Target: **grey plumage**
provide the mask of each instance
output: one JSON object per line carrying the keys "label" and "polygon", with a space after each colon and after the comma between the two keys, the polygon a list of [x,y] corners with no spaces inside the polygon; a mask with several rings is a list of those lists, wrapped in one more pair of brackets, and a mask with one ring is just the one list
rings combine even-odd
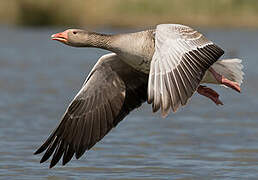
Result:
{"label": "grey plumage", "polygon": [[[80,30],[75,34],[71,33],[76,30],[65,31],[66,34],[61,37],[53,37],[68,45],[79,47],[98,47],[115,52],[103,56],[98,61],[86,79],[81,89],[70,104],[57,127],[35,154],[45,152],[40,162],[44,162],[52,156],[50,167],[55,166],[58,161],[63,157],[63,165],[70,161],[73,156],[79,158],[99,141],[131,111],[138,107],[148,99],[148,103],[152,103],[153,113],[160,109],[163,116],[168,115],[170,108],[175,112],[179,107],[185,105],[198,87],[206,72],[213,63],[223,54],[223,50],[207,39],[201,34],[191,28],[182,25],[170,24],[164,24],[158,25],[156,29],[143,31],[129,34],[109,35],[103,35]],[[66,36],[71,36],[70,41],[65,39]],[[84,36],[82,40],[79,35]]]}
{"label": "grey plumage", "polygon": [[54,154],[49,167],[53,167],[60,159],[63,155],[63,165],[67,163],[73,156],[75,153],[76,159],[80,158],[82,154],[93,146],[100,140],[114,127],[131,111],[147,100],[147,82],[148,76],[145,74],[137,71],[119,59],[119,57],[115,54],[109,54],[102,57],[92,71],[81,89],[67,109],[60,123],[46,141],[34,154],[38,154],[46,150],[46,152],[40,161],[42,162],[46,161],[54,152]]}

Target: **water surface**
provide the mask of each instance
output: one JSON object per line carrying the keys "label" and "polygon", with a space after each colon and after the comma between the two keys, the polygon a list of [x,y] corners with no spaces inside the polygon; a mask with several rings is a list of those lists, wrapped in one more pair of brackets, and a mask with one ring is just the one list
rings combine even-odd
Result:
{"label": "water surface", "polygon": [[[72,48],[50,40],[48,36],[62,29],[28,29],[0,27],[0,175],[0,179],[49,179],[53,180],[66,179],[162,179],[257,179],[258,175],[258,83],[257,78],[258,74],[257,67],[258,54],[257,50],[258,44],[258,30],[199,29],[227,51],[224,57],[241,57],[245,66],[246,80],[242,88],[243,92],[239,94],[231,90],[220,87],[214,87],[220,94],[225,106],[219,107],[203,96],[195,95],[186,107],[184,107],[175,114],[170,114],[166,119],[162,119],[159,114],[152,114],[150,105],[145,104],[128,116],[99,143],[79,160],[73,160],[64,167],[59,164],[54,169],[48,169],[49,163],[39,164],[41,156],[34,156],[33,153],[55,127],[68,105],[80,88],[86,76],[99,57],[108,52],[103,50],[78,48]],[[102,32],[117,32],[117,30],[106,30]]]}

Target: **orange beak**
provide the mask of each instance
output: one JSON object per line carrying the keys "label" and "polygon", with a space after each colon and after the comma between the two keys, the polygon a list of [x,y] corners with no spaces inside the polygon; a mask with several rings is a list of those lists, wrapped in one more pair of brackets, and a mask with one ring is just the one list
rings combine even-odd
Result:
{"label": "orange beak", "polygon": [[67,31],[63,31],[65,32],[58,33],[51,35],[51,39],[54,40],[61,41],[59,42],[67,43],[68,41],[68,35]]}

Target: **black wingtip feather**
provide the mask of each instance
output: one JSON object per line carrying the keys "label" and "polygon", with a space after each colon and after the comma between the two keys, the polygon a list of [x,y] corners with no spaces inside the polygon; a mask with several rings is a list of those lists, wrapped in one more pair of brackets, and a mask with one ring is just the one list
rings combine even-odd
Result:
{"label": "black wingtip feather", "polygon": [[41,148],[40,146],[40,148],[36,150],[33,154],[36,155],[42,153],[44,150],[39,149]]}
{"label": "black wingtip feather", "polygon": [[34,155],[40,154],[41,153],[47,149],[49,145],[52,141],[52,137],[50,136],[45,142],[45,143],[40,146],[34,153]]}
{"label": "black wingtip feather", "polygon": [[53,156],[50,164],[50,168],[51,168],[57,164],[61,158],[64,152],[64,145],[65,145],[63,141],[61,141],[56,148],[55,152]]}
{"label": "black wingtip feather", "polygon": [[53,166],[54,168],[54,165],[50,163],[49,168],[50,170]]}
{"label": "black wingtip feather", "polygon": [[58,140],[56,137],[55,139],[50,145],[40,161],[40,163],[41,163],[45,162],[48,158],[49,160],[49,158],[53,153],[55,149],[58,142]]}
{"label": "black wingtip feather", "polygon": [[79,151],[77,151],[75,155],[76,159],[78,159],[85,153],[86,149],[84,149],[86,148],[82,149]]}
{"label": "black wingtip feather", "polygon": [[71,153],[65,156],[64,154],[63,159],[62,165],[66,165],[72,158],[74,154],[74,152],[71,152]]}
{"label": "black wingtip feather", "polygon": [[62,164],[63,165],[67,164],[72,158],[74,154],[75,153],[73,147],[72,149],[73,145],[71,144],[69,144],[66,148],[64,152]]}

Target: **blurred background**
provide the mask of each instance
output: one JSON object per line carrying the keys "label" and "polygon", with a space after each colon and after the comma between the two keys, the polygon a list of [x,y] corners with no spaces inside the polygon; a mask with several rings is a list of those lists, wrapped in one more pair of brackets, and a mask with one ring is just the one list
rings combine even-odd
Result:
{"label": "blurred background", "polygon": [[[258,74],[258,0],[69,0],[0,0],[0,179],[13,179],[22,180],[47,179],[51,180],[70,179],[121,179],[126,180],[135,179],[178,179],[182,180],[193,179],[258,179],[258,84],[257,80]],[[132,32],[152,27],[160,23],[177,23],[190,25],[202,33],[225,50],[224,58],[230,58],[237,57],[243,60],[245,76],[241,94],[225,88],[216,86],[210,86],[219,93],[224,106],[217,106],[207,98],[196,94],[191,99],[188,104],[176,113],[172,113],[165,119],[161,118],[160,113],[152,114],[150,105],[145,104],[131,113],[99,143],[79,160],[73,160],[64,167],[59,164],[53,169],[48,169],[49,163],[39,164],[41,155],[34,156],[33,153],[57,125],[66,108],[79,90],[86,76],[100,57],[108,52],[104,50],[92,48],[73,48],[49,39],[52,34],[73,27],[79,27],[105,33],[117,33]]]}
{"label": "blurred background", "polygon": [[102,0],[101,2],[98,0],[76,0],[70,1],[66,0],[62,1],[58,0],[0,0],[0,22],[7,24],[37,26],[55,25],[98,26],[127,27],[152,26],[156,24],[167,22],[181,23],[185,24],[203,26],[218,26],[251,27],[258,27],[258,1],[252,0],[166,0],[161,0],[157,1],[153,0]]}

